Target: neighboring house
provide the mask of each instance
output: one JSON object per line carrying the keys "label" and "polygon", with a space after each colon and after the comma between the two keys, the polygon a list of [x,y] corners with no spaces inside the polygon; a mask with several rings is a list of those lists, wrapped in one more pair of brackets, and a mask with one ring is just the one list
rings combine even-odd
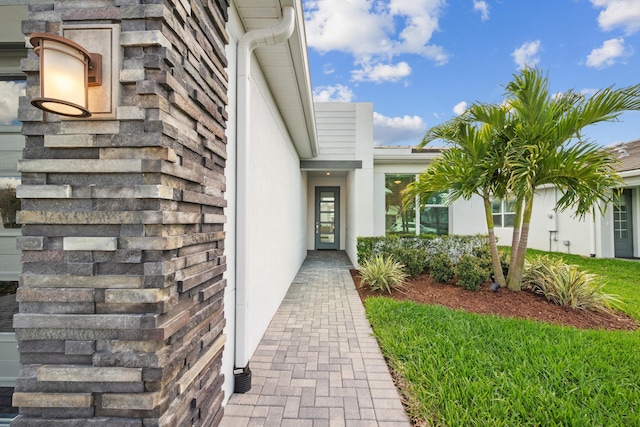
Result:
{"label": "neighboring house", "polygon": [[[557,212],[554,208],[559,197],[558,190],[552,186],[539,189],[536,195],[529,237],[529,247],[540,250],[569,253],[602,258],[640,258],[640,140],[623,143],[605,149],[611,150],[620,161],[616,169],[625,182],[617,203],[607,206],[603,215],[596,208],[596,213],[581,220],[574,217],[572,211]],[[374,235],[381,235],[385,232],[416,232],[416,224],[420,224],[419,231],[427,233],[435,231],[441,233],[446,230],[451,234],[465,234],[486,233],[483,205],[479,197],[474,197],[468,201],[457,201],[447,208],[438,203],[438,197],[431,198],[429,205],[417,215],[413,211],[407,216],[399,211],[400,191],[420,172],[428,166],[429,160],[438,155],[438,150],[420,150],[408,148],[374,147],[374,168],[376,176],[374,190]],[[514,207],[509,201],[496,200],[492,203],[496,234],[500,244],[510,245],[513,228]],[[448,228],[443,224],[448,217]],[[382,204],[386,198],[387,206]]]}
{"label": "neighboring house", "polygon": [[[572,211],[558,212],[553,208],[560,195],[557,189],[552,187],[542,188],[537,192],[529,237],[529,247],[541,250],[569,253],[601,258],[640,258],[640,140],[604,148],[612,151],[620,161],[616,168],[624,183],[618,202],[607,206],[603,215],[596,209],[596,213],[580,220],[574,217]],[[512,229],[496,227],[496,234],[502,242],[510,242]],[[509,214],[502,208],[503,213]]]}
{"label": "neighboring house", "polygon": [[[141,419],[160,425],[212,425],[220,419],[225,400],[234,392],[234,376],[245,368],[309,250],[345,250],[355,265],[357,237],[401,233],[473,234],[486,232],[480,199],[444,204],[444,194],[434,195],[421,211],[400,211],[400,191],[439,154],[440,150],[373,146],[373,105],[369,103],[313,103],[301,0],[167,1],[161,4],[116,1],[51,3],[36,0],[5,2],[0,7],[0,82],[27,82],[16,117],[0,128],[1,178],[20,179],[22,233],[17,242],[24,264],[18,264],[19,252],[0,253],[0,270],[5,280],[16,280],[21,270],[20,313],[13,319],[22,361],[14,400],[24,413],[13,425],[62,425],[92,418],[92,426],[139,425]],[[115,106],[86,120],[66,120],[40,112],[28,103],[39,90],[37,56],[25,47],[22,31],[60,33],[76,26],[105,27],[114,37]],[[565,215],[552,213],[553,189],[544,189],[537,206],[530,246],[612,257],[626,217],[638,231],[639,169],[622,171],[631,187],[628,218],[620,207],[592,223],[565,222]],[[498,233],[503,243],[510,240],[508,203],[494,204],[502,225]],[[16,363],[5,346],[1,348],[0,359]],[[631,254],[638,256],[637,230],[633,235]],[[16,233],[6,229],[0,238],[15,239]]]}
{"label": "neighboring house", "polygon": [[[625,183],[617,203],[607,206],[603,216],[597,208],[595,213],[580,220],[574,217],[572,211],[557,212],[554,208],[560,195],[555,187],[543,187],[536,194],[529,236],[529,247],[546,251],[561,252],[601,258],[640,258],[640,140],[625,143],[621,143],[609,148],[620,161],[616,169]],[[375,190],[378,202],[375,206],[376,224],[374,234],[379,235],[388,232],[415,232],[415,224],[420,223],[422,232],[433,232],[434,227],[439,233],[446,228],[440,218],[449,218],[448,229],[449,234],[470,234],[486,232],[482,202],[477,196],[468,201],[457,201],[448,208],[438,205],[437,197],[432,200],[434,204],[426,207],[431,211],[429,216],[423,211],[419,216],[403,220],[408,225],[403,228],[402,216],[398,208],[399,192],[414,178],[413,174],[420,172],[426,168],[430,159],[437,155],[437,149],[432,152],[407,148],[391,148],[375,147],[374,152],[374,162],[377,175]],[[500,245],[511,245],[514,206],[508,201],[496,200],[492,203],[496,233]],[[381,219],[382,205],[380,201],[383,187],[387,194],[387,199],[394,197],[396,201],[386,208],[386,219]]]}

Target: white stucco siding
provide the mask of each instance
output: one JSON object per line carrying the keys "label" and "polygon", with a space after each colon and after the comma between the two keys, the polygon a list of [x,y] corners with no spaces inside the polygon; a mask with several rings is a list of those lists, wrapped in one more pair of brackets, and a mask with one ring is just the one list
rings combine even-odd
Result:
{"label": "white stucco siding", "polygon": [[366,169],[362,168],[350,173],[347,179],[348,202],[346,240],[346,245],[345,249],[354,266],[357,266],[357,238],[363,236],[374,236],[374,214],[373,196],[374,188],[373,171],[370,167]]}
{"label": "white stucco siding", "polygon": [[381,171],[376,167],[373,174],[373,228],[371,236],[385,236],[385,173]]}
{"label": "white stucco siding", "polygon": [[613,228],[613,209],[609,208],[603,214],[597,213],[596,216],[596,234],[598,238],[596,242],[597,248],[596,257],[611,258],[615,257],[614,231]]}
{"label": "white stucco siding", "polygon": [[633,239],[634,257],[640,258],[640,187],[635,187],[637,188],[632,189],[632,209]]}
{"label": "white stucco siding", "polygon": [[362,167],[349,173],[347,182],[348,186],[348,217],[346,235],[346,251],[353,264],[357,266],[357,236],[373,236],[374,224],[374,172],[373,149],[373,103],[356,103],[356,158],[362,161]]}
{"label": "white stucco siding", "polygon": [[529,233],[528,246],[530,248],[548,251],[578,254],[588,256],[593,249],[593,219],[591,215],[581,220],[574,218],[572,208],[562,212],[554,210],[557,201],[561,196],[554,187],[538,189],[534,201]]}
{"label": "white stucco siding", "polygon": [[[591,215],[580,220],[572,216],[574,211],[570,209],[560,212],[554,210],[557,200],[560,196],[555,188],[550,187],[539,189],[536,193],[529,230],[528,243],[527,248],[556,252],[577,254],[587,256],[595,252],[599,254],[598,245],[601,238],[595,230],[595,224]],[[511,246],[513,227],[498,227],[495,229],[499,246]]]}
{"label": "white stucco siding", "polygon": [[474,196],[469,200],[460,199],[452,203],[449,208],[450,228],[450,234],[461,235],[487,234],[486,222],[484,214],[484,207],[482,199],[478,196]]}
{"label": "white stucco siding", "polygon": [[237,283],[236,260],[237,201],[236,192],[238,179],[246,179],[237,175],[237,135],[236,122],[238,110],[236,84],[237,43],[245,31],[233,6],[230,11],[228,27],[231,40],[226,50],[229,61],[228,73],[230,78],[229,91],[227,142],[228,159],[225,173],[227,180],[227,191],[225,195],[228,202],[225,247],[228,269],[226,273],[225,315],[227,323],[225,331],[229,339],[224,352],[222,370],[226,379],[224,386],[226,399],[233,393],[233,370],[235,361],[236,297],[239,286],[247,290],[246,312],[247,334],[245,341],[250,353],[253,353],[284,297],[306,255],[306,174],[300,171],[299,158],[258,62],[253,58],[251,72],[250,110],[248,116],[250,131],[248,172],[246,177],[247,187],[247,233],[249,244],[246,248],[247,258],[244,283]]}
{"label": "white stucco siding", "polygon": [[247,303],[247,345],[252,355],[306,256],[305,230],[306,226],[306,184],[303,173],[299,170],[299,159],[256,62],[252,68],[251,106],[250,117],[251,135],[247,182],[247,233],[249,246],[243,249],[247,252],[246,267],[246,283],[237,285],[246,287]]}

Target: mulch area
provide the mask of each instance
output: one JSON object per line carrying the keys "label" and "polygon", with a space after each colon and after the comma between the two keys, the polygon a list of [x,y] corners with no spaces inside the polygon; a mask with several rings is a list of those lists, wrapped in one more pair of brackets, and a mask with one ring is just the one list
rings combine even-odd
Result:
{"label": "mulch area", "polygon": [[402,292],[394,292],[390,295],[379,291],[373,292],[366,286],[360,286],[360,278],[357,270],[350,270],[362,301],[369,297],[378,296],[390,297],[399,300],[410,300],[418,303],[437,304],[455,309],[461,309],[471,313],[492,314],[506,317],[521,318],[560,325],[571,326],[580,329],[598,329],[631,331],[639,328],[638,322],[625,314],[567,308],[555,305],[547,301],[543,296],[527,291],[515,292],[503,287],[496,294],[489,289],[489,282],[482,285],[479,291],[470,291],[458,286],[452,281],[445,284],[435,282],[429,275],[423,275],[413,279],[408,279]]}

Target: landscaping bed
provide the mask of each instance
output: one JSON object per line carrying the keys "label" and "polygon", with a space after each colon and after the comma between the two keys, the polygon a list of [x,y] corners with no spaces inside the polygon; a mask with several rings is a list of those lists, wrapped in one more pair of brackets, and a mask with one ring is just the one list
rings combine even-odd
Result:
{"label": "landscaping bed", "polygon": [[479,291],[470,291],[458,286],[452,281],[444,284],[436,282],[428,275],[424,274],[406,281],[403,291],[390,294],[379,291],[372,291],[366,286],[360,286],[360,277],[357,270],[350,271],[362,300],[375,296],[384,296],[399,300],[407,300],[427,304],[436,304],[473,313],[490,314],[508,317],[529,319],[548,323],[575,327],[581,329],[636,330],[639,326],[636,320],[622,313],[617,312],[613,313],[587,310],[579,310],[558,306],[550,303],[542,296],[526,291],[515,292],[505,288],[500,289],[497,293],[492,292],[487,283],[482,284]]}

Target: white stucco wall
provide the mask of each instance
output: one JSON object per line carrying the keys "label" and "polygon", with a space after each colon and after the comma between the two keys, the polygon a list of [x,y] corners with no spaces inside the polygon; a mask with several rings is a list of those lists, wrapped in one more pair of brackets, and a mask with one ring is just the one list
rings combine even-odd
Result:
{"label": "white stucco wall", "polygon": [[474,196],[469,200],[456,200],[450,207],[449,213],[450,223],[450,234],[461,235],[487,234],[487,229],[484,213],[484,205],[482,199],[478,196]]}
{"label": "white stucco wall", "polygon": [[[615,258],[613,227],[613,210],[610,204],[602,216],[599,211],[594,215],[588,215],[581,219],[574,217],[573,210],[569,209],[563,212],[553,211],[556,201],[560,196],[555,188],[543,188],[538,191],[535,198],[528,243],[529,248],[555,252],[576,254],[586,256],[595,256],[599,258]],[[513,228],[496,228],[496,234],[499,238],[499,245],[510,245]],[[638,256],[637,245],[638,233],[634,232],[634,255]],[[633,220],[635,226],[638,221],[638,216],[634,215]],[[637,205],[637,196],[633,202]],[[550,230],[556,230],[553,234]]]}
{"label": "white stucco wall", "polygon": [[357,266],[357,236],[369,236],[373,234],[374,220],[372,213],[374,209],[374,172],[373,149],[373,103],[356,103],[356,158],[362,161],[362,168],[357,169],[349,174],[348,185],[349,215],[346,233],[346,251],[354,265]]}
{"label": "white stucco wall", "polygon": [[247,344],[252,355],[306,256],[306,194],[307,189],[306,174],[300,171],[298,156],[264,77],[254,56],[251,69],[251,106],[249,122],[251,127],[250,160],[248,167],[248,216],[247,233],[250,244],[247,248],[246,283],[237,283],[235,267],[236,259],[236,195],[237,178],[236,137],[237,100],[236,91],[236,56],[237,44],[244,31],[235,9],[231,6],[228,26],[230,39],[227,51],[229,62],[228,72],[230,76],[227,139],[228,160],[226,171],[228,200],[225,248],[228,265],[226,276],[228,284],[225,296],[226,333],[228,338],[223,359],[223,370],[226,380],[224,386],[227,399],[233,392],[234,347],[236,304],[236,290],[244,285],[247,296]]}

